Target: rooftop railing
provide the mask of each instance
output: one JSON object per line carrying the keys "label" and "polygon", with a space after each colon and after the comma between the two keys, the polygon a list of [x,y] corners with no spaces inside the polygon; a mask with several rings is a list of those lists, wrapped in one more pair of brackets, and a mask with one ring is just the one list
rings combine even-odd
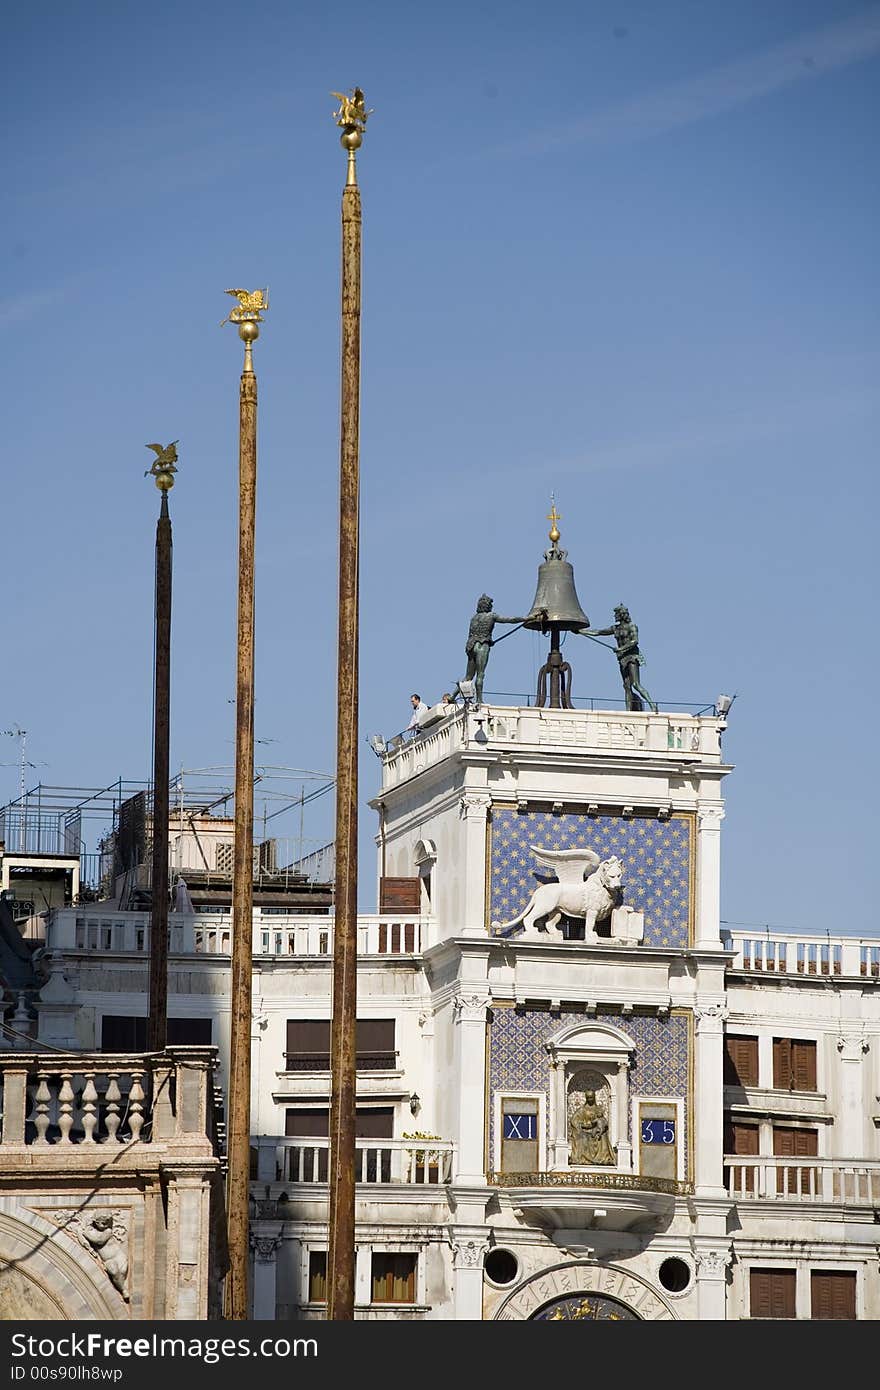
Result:
{"label": "rooftop railing", "polygon": [[475,708],[458,708],[454,714],[442,716],[406,737],[399,736],[386,746],[382,754],[384,787],[395,786],[458,751],[509,748],[511,744],[549,749],[555,747],[596,752],[614,752],[647,759],[668,754],[681,761],[721,761],[720,734],[725,721],[711,715],[576,709],[572,710],[486,705]]}
{"label": "rooftop railing", "polygon": [[[51,949],[99,954],[132,953],[146,956],[149,952],[150,913],[104,910],[98,905],[59,909],[51,913],[46,930],[46,944]],[[331,956],[333,951],[334,917],[326,915],[266,914],[254,912],[253,953],[260,957]],[[358,955],[416,955],[426,948],[431,919],[413,914],[358,914]],[[232,938],[232,913],[169,914],[169,955],[230,955]]]}
{"label": "rooftop railing", "polygon": [[880,977],[880,940],[828,935],[818,936],[795,932],[785,933],[769,930],[765,932],[728,930],[722,934],[730,952],[730,965],[734,969],[766,974],[835,977]]}

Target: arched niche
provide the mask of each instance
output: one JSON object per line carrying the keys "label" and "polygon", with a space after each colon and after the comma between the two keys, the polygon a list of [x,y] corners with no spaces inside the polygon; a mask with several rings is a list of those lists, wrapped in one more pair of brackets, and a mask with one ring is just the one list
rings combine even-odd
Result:
{"label": "arched niche", "polygon": [[413,858],[420,883],[420,913],[424,915],[431,913],[435,886],[433,880],[437,855],[436,844],[433,840],[425,838],[418,840],[414,848]]}
{"label": "arched niche", "polygon": [[548,1162],[553,1171],[571,1170],[569,1122],[572,1108],[587,1089],[593,1090],[607,1117],[609,1139],[615,1162],[596,1165],[619,1172],[632,1172],[632,1149],[628,1125],[629,1101],[629,1071],[634,1059],[636,1047],[634,1040],[622,1029],[599,1021],[592,1020],[568,1025],[555,1033],[545,1044],[551,1067]]}

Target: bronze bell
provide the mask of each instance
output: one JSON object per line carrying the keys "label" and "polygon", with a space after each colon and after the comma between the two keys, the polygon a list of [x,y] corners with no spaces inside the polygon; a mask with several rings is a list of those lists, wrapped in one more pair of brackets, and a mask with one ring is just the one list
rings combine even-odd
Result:
{"label": "bronze bell", "polygon": [[539,567],[536,594],[530,611],[524,622],[526,629],[546,630],[553,625],[560,630],[576,631],[580,628],[589,626],[589,619],[582,609],[576,592],[572,566],[565,557],[568,552],[558,549],[555,541]]}

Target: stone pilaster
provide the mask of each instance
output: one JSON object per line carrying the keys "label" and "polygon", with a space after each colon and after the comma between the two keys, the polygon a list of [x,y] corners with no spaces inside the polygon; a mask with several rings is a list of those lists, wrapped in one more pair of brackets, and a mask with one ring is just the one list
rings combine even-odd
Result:
{"label": "stone pilaster", "polygon": [[253,1255],[252,1316],[254,1320],[275,1320],[276,1312],[276,1284],[277,1254],[282,1238],[280,1234],[267,1234],[251,1231],[249,1239]]}
{"label": "stone pilaster", "polygon": [[723,1066],[724,1022],[727,1012],[721,1001],[698,1005],[694,1010],[696,1025],[696,1045],[693,1124],[695,1128],[695,1182],[698,1193],[715,1197],[723,1195]]}
{"label": "stone pilaster", "polygon": [[486,928],[486,845],[488,815],[492,796],[486,791],[470,791],[463,794],[460,801],[460,812],[465,824],[465,850],[464,863],[465,875],[464,920],[461,926],[461,934],[467,936],[484,936]]}
{"label": "stone pilaster", "polygon": [[838,1102],[835,1124],[835,1156],[849,1158],[866,1153],[865,1117],[865,1071],[864,1060],[869,1051],[870,1043],[857,1024],[850,1021],[850,1025],[838,1035],[836,1044],[840,1060]]}
{"label": "stone pilaster", "polygon": [[484,1226],[471,1227],[455,1225],[450,1228],[450,1241],[453,1258],[453,1268],[455,1320],[481,1320],[483,1315],[482,1306],[483,1278],[483,1257],[488,1247]]}
{"label": "stone pilaster", "polygon": [[697,947],[719,947],[721,943],[720,932],[720,897],[721,825],[725,812],[720,803],[702,804],[698,810],[696,905],[696,928],[695,943]]}
{"label": "stone pilaster", "polygon": [[731,1260],[730,1246],[698,1248],[696,1254],[696,1275],[698,1310],[699,1321],[714,1320],[726,1320],[727,1275]]}

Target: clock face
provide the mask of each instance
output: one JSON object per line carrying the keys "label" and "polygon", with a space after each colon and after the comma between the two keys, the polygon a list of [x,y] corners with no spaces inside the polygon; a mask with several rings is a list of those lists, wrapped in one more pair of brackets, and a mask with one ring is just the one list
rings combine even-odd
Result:
{"label": "clock face", "polygon": [[532,1320],[639,1320],[637,1314],[630,1308],[614,1299],[590,1293],[591,1294],[577,1294],[558,1299],[546,1305],[532,1316]]}

